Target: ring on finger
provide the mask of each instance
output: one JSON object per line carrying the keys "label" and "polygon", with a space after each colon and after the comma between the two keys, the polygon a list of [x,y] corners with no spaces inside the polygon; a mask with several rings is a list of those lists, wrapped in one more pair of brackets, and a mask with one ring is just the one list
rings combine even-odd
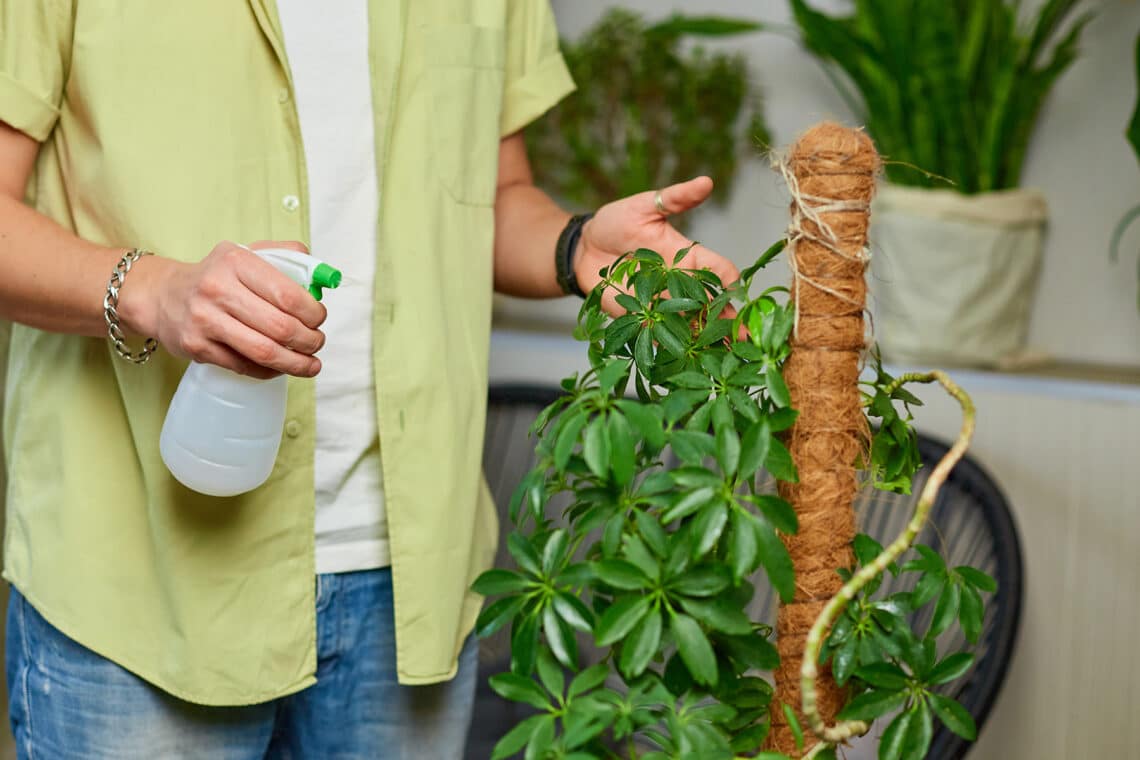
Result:
{"label": "ring on finger", "polygon": [[654,206],[659,213],[664,216],[668,216],[672,213],[665,207],[662,192],[661,190],[656,190],[654,197]]}

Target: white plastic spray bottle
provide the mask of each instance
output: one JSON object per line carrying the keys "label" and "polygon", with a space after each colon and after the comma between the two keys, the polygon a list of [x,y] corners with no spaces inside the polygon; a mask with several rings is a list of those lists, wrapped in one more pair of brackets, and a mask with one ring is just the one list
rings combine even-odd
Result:
{"label": "white plastic spray bottle", "polygon": [[[194,362],[189,366],[178,387],[168,410],[160,436],[160,452],[164,462],[175,478],[190,489],[212,496],[232,496],[252,490],[267,480],[273,468],[280,444],[286,410],[287,376],[279,376],[266,380],[253,379],[214,365]],[[341,272],[309,255],[286,249],[265,249],[252,251],[321,300],[323,288],[337,288],[341,280]]]}

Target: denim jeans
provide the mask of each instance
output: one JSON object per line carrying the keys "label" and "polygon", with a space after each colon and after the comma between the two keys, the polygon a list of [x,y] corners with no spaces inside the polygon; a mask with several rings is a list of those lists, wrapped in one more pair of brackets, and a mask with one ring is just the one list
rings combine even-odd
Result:
{"label": "denim jeans", "polygon": [[300,692],[267,703],[237,707],[206,707],[181,701],[73,641],[49,624],[19,592],[12,588],[7,621],[7,677],[10,699],[10,717],[20,760],[158,760],[192,758],[215,760],[326,760],[458,760],[462,757],[473,705],[477,666],[477,645],[473,636],[463,648],[457,677],[451,682],[428,686],[397,685],[391,578],[389,569],[317,576],[318,683]]}

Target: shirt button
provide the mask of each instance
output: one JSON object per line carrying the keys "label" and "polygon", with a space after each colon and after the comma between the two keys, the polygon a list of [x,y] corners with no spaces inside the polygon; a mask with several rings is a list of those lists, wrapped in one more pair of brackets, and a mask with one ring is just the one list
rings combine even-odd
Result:
{"label": "shirt button", "polygon": [[290,98],[290,91],[286,88],[281,88],[278,92],[277,97],[278,103],[284,104],[288,102]]}
{"label": "shirt button", "polygon": [[300,199],[294,195],[287,195],[282,198],[282,206],[286,212],[294,212],[300,207]]}
{"label": "shirt button", "polygon": [[286,423],[285,430],[286,435],[291,438],[296,438],[301,434],[302,428],[301,424],[295,420],[290,420]]}

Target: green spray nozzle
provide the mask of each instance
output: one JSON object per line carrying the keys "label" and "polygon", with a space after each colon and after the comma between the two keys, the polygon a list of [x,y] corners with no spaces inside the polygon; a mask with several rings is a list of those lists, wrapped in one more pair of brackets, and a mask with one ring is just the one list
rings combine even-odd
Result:
{"label": "green spray nozzle", "polygon": [[318,301],[322,299],[324,287],[334,289],[340,285],[342,278],[342,273],[338,270],[326,263],[321,262],[313,271],[309,289],[312,296]]}

